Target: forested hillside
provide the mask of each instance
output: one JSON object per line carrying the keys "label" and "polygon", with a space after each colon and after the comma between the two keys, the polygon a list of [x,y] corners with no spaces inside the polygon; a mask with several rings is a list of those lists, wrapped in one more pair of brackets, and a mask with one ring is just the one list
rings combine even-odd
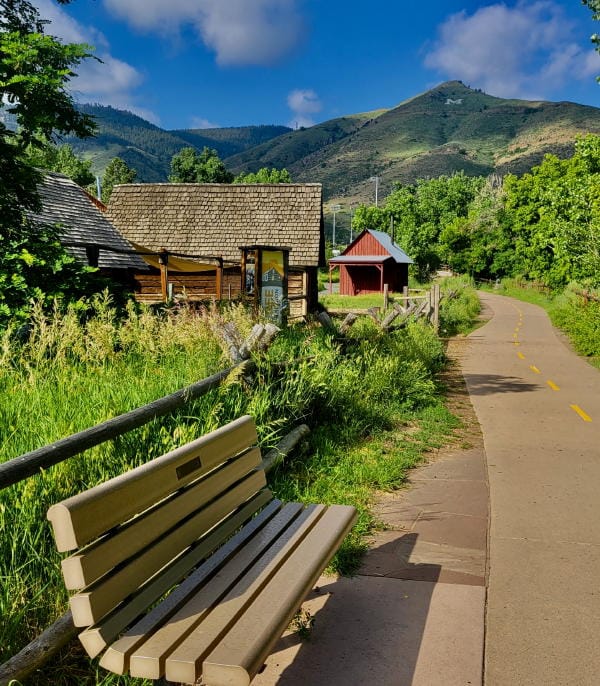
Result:
{"label": "forested hillside", "polygon": [[451,81],[406,101],[391,109],[327,122],[303,131],[293,132],[225,161],[234,172],[246,167],[252,169],[263,166],[285,166],[297,181],[322,181],[326,197],[353,203],[373,199],[373,175],[379,176],[380,198],[390,192],[395,182],[412,183],[419,178],[430,178],[460,170],[469,175],[486,175],[492,172],[522,174],[549,152],[563,157],[571,153],[577,134],[600,133],[600,109],[571,103],[533,102],[498,98],[470,88],[458,81]]}
{"label": "forested hillside", "polygon": [[101,173],[112,158],[118,155],[137,171],[139,181],[166,181],[172,156],[186,146],[214,148],[230,170],[235,174],[269,168],[288,169],[294,181],[323,182],[325,199],[355,204],[373,199],[373,177],[377,175],[381,197],[386,197],[396,182],[412,183],[421,178],[431,178],[461,170],[470,176],[513,173],[521,174],[540,162],[547,152],[563,157],[572,154],[577,135],[600,132],[600,109],[567,102],[554,103],[501,99],[468,87],[458,81],[451,81],[401,103],[396,107],[336,118],[311,127],[292,130],[283,126],[249,126],[233,128],[166,131],[130,113],[96,105],[82,105],[82,110],[94,116],[98,124],[98,135],[94,140],[69,140],[78,153],[92,158],[94,172]]}
{"label": "forested hillside", "polygon": [[261,125],[256,126],[204,129],[195,129],[175,130],[170,132],[192,145],[201,149],[205,146],[216,150],[220,158],[225,158],[262,144],[278,136],[293,131],[287,126]]}
{"label": "forested hillside", "polygon": [[66,138],[66,142],[72,146],[76,153],[92,160],[93,173],[102,175],[111,160],[118,156],[137,172],[137,180],[144,182],[162,182],[167,180],[172,157],[185,147],[193,146],[200,151],[206,146],[216,150],[221,158],[237,153],[290,130],[283,126],[251,126],[235,128],[167,131],[130,112],[96,104],[78,105],[79,110],[94,117],[98,128],[96,137],[89,139]]}

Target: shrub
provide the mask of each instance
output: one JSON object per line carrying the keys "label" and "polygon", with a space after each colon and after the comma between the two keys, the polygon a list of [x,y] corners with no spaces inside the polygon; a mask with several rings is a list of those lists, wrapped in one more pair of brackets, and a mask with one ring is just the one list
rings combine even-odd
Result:
{"label": "shrub", "polygon": [[441,286],[442,299],[440,305],[440,330],[443,335],[449,336],[470,331],[480,311],[480,303],[471,277],[459,276],[461,277],[450,277],[442,281]]}

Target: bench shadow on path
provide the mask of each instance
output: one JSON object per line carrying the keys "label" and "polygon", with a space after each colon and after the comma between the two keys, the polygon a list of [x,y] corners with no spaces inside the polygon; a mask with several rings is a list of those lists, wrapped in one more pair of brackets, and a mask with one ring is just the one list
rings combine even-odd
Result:
{"label": "bench shadow on path", "polygon": [[399,534],[398,538],[371,550],[381,563],[381,575],[373,576],[360,575],[325,582],[309,598],[305,606],[316,619],[309,641],[303,640],[296,634],[285,634],[275,646],[264,670],[252,683],[260,686],[275,684],[285,686],[356,686],[376,684],[380,686],[408,686],[412,684],[430,607],[432,593],[442,568],[436,564],[413,564],[408,560],[419,535],[415,533]]}
{"label": "bench shadow on path", "polygon": [[515,393],[534,392],[540,389],[540,384],[527,382],[518,377],[509,376],[494,374],[465,374],[469,394],[478,396],[491,395],[502,393]]}

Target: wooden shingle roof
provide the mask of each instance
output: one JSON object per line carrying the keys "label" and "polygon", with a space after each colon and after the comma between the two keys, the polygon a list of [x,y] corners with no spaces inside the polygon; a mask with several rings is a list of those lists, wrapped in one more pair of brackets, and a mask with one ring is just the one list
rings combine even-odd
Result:
{"label": "wooden shingle roof", "polygon": [[[106,246],[122,251],[118,253],[100,249],[98,266],[102,268],[147,269],[145,262],[139,256],[123,253],[134,249],[131,245],[99,209],[81,187],[64,175],[52,172],[45,172],[44,181],[37,187],[43,207],[40,212],[30,215],[35,223],[60,226],[60,239],[65,245],[66,250],[84,264],[88,263],[85,246]],[[83,247],[75,247],[69,244],[79,244]]]}
{"label": "wooden shingle roof", "polygon": [[221,257],[226,261],[240,262],[240,246],[259,245],[290,247],[289,266],[316,266],[324,262],[324,246],[321,203],[322,189],[320,184],[169,184],[131,184],[114,186],[107,216],[129,240],[150,250],[165,249],[179,254]]}

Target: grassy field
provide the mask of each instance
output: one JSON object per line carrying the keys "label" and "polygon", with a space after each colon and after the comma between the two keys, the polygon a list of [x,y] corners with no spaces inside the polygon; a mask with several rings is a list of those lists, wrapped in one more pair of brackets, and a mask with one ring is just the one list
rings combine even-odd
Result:
{"label": "grassy field", "polygon": [[[360,509],[359,521],[334,561],[334,569],[349,574],[357,567],[364,547],[363,535],[376,525],[368,509],[377,489],[395,489],[406,479],[406,471],[429,450],[447,441],[458,421],[446,409],[435,379],[444,362],[443,345],[426,324],[413,324],[386,337],[365,318],[351,327],[349,352],[342,355],[338,346],[320,326],[291,327],[280,334],[266,355],[257,358],[258,370],[254,384],[238,376],[182,410],[69,460],[0,493],[0,611],[4,619],[0,628],[1,660],[9,658],[65,610],[67,600],[59,575],[59,562],[44,515],[49,505],[173,448],[246,412],[256,417],[262,448],[269,449],[292,427],[303,421],[313,428],[307,448],[277,468],[271,476],[273,491],[284,499],[348,503]],[[241,307],[159,315],[131,310],[121,320],[107,299],[48,317],[36,310],[30,331],[5,331],[0,341],[0,459],[6,460],[174,391],[229,364],[213,330],[226,321],[234,321],[242,334],[247,334],[254,322]],[[136,681],[99,675],[77,651],[69,649],[35,678],[38,684],[140,683]],[[293,362],[284,376],[272,373],[272,362]]]}
{"label": "grassy field", "polygon": [[[384,299],[382,294],[374,293],[376,294],[368,294],[353,296],[347,296],[336,294],[321,295],[320,301],[327,309],[366,309],[372,307],[379,307],[383,309]],[[394,302],[393,295],[390,299],[390,303]]]}

